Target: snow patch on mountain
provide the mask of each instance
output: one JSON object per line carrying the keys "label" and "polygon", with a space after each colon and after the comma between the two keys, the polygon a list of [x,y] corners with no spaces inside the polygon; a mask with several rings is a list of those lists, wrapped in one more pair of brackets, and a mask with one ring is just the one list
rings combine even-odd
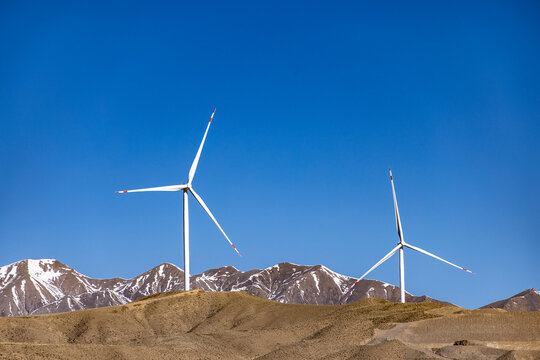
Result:
{"label": "snow patch on mountain", "polygon": [[[312,276],[315,282],[315,285],[317,289],[317,294],[320,294],[319,281],[316,275],[314,274],[316,273],[311,273]],[[303,291],[302,292],[303,294]]]}

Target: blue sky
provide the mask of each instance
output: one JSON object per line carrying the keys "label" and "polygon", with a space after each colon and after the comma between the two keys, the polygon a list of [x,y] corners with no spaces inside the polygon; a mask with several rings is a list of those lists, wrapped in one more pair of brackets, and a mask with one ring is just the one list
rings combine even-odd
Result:
{"label": "blue sky", "polygon": [[[286,261],[302,264],[323,264],[340,273],[358,277],[397,244],[388,166],[392,166],[405,236],[405,240],[476,272],[474,276],[409,250],[405,257],[407,290],[416,295],[427,294],[471,309],[533,287],[540,288],[538,224],[540,217],[538,180],[540,159],[540,7],[537,2],[356,2],[225,2],[88,2],[1,2],[0,7],[0,261],[2,265],[27,258],[55,258],[92,277],[132,277],[165,261],[183,266],[181,231],[181,193],[114,194],[115,190],[184,183],[212,108],[217,109],[193,184],[244,256],[239,258],[196,202],[190,201],[192,274],[230,264],[244,271]],[[398,284],[397,255],[368,277]]]}

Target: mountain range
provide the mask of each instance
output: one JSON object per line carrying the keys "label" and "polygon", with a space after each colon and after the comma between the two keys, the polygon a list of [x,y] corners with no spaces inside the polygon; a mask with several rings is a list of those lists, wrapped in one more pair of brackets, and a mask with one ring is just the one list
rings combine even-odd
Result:
{"label": "mountain range", "polygon": [[[0,316],[15,316],[53,313],[125,304],[143,297],[157,293],[182,290],[184,287],[183,270],[170,263],[163,263],[142,274],[130,279],[115,278],[105,279],[94,279],[84,275],[57,260],[49,259],[34,260],[28,259],[0,267]],[[209,270],[191,277],[191,288],[212,292],[235,291],[246,291],[254,295],[284,303],[327,305],[347,304],[366,298],[379,298],[394,302],[399,302],[399,287],[375,280],[361,280],[355,287],[350,289],[357,279],[339,274],[321,265],[310,266],[287,263],[280,263],[262,270],[257,269],[244,272],[230,266]],[[540,293],[534,290],[516,306],[507,306],[508,310],[540,310]],[[407,292],[406,297],[407,302],[429,302],[448,303],[425,296],[413,296]],[[505,307],[497,302],[485,307]]]}

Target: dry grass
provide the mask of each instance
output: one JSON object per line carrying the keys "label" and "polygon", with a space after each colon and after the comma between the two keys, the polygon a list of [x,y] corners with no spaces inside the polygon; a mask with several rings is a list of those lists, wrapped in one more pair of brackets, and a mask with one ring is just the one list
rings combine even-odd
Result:
{"label": "dry grass", "polygon": [[[495,314],[492,319],[484,314],[457,314],[462,309],[429,303],[397,304],[378,299],[366,299],[349,305],[329,306],[282,304],[241,292],[225,293],[208,293],[196,290],[153,295],[123,306],[87,310],[60,314],[7,318],[0,318],[0,359],[249,359],[296,359],[409,358],[423,357],[426,353],[412,348],[402,341],[385,341],[372,345],[366,345],[373,337],[376,330],[380,333],[395,331],[393,323],[404,323],[422,320],[411,335],[416,341],[433,335],[435,340],[445,336],[437,333],[442,325],[449,333],[467,327],[473,329],[487,328],[488,337],[511,341],[524,331],[537,331],[538,317],[531,322],[517,312],[508,317],[507,313]],[[507,323],[513,329],[500,334],[495,331],[498,320]],[[430,325],[433,320],[443,322]],[[438,356],[429,349],[429,355]]]}
{"label": "dry grass", "polygon": [[463,339],[480,341],[503,342],[536,342],[540,341],[540,312],[494,312],[490,310],[477,310],[473,311],[468,311],[458,316],[443,317],[427,321],[420,322],[410,327],[408,336],[403,338],[411,342],[425,342],[428,340],[434,342],[448,343]]}

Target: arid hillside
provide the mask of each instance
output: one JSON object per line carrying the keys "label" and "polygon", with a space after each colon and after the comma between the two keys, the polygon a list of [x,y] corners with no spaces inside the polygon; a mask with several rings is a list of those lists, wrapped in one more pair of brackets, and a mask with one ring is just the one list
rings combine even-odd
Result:
{"label": "arid hillside", "polygon": [[285,359],[377,359],[456,358],[501,359],[536,358],[540,357],[540,312],[507,312],[503,310],[465,310],[457,307],[431,303],[398,304],[372,298],[345,305],[313,305],[285,304],[265,299],[243,292],[207,292],[195,290],[188,292],[172,292],[150,296],[125,305],[57,314],[0,318],[0,359]]}

